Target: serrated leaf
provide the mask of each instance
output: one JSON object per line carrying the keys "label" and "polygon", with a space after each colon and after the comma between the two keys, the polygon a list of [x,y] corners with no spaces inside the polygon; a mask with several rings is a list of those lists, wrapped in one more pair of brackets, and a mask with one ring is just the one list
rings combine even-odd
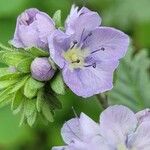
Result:
{"label": "serrated leaf", "polygon": [[28,79],[28,80],[25,84],[24,90],[24,94],[26,97],[31,99],[32,98],[36,96],[39,89],[44,86],[44,83],[34,80],[32,77]]}
{"label": "serrated leaf", "polygon": [[30,71],[30,67],[33,60],[32,58],[27,58],[25,59],[24,59],[18,63],[17,67],[16,67],[18,71],[22,72],[23,73],[29,73]]}
{"label": "serrated leaf", "polygon": [[65,85],[61,75],[62,74],[58,74],[50,83],[50,85],[52,89],[55,93],[64,95],[65,93]]}
{"label": "serrated leaf", "polygon": [[61,27],[62,26],[61,19],[61,10],[58,10],[54,13],[53,18],[53,19],[55,23],[57,28]]}
{"label": "serrated leaf", "polygon": [[33,56],[38,57],[48,57],[49,55],[48,51],[43,50],[39,48],[33,47],[28,49],[25,49],[33,55]]}
{"label": "serrated leaf", "polygon": [[42,109],[42,113],[46,119],[50,122],[53,122],[54,121],[52,112],[48,104],[48,103],[45,102],[43,105]]}
{"label": "serrated leaf", "polygon": [[150,97],[150,91],[149,93],[150,85],[150,80],[148,72],[148,69],[150,65],[150,61],[148,57],[148,54],[146,50],[142,50],[133,57],[133,49],[131,53],[129,50],[129,52],[125,58],[121,61],[119,68],[117,72],[117,79],[113,89],[109,94],[108,96],[109,100],[113,103],[120,103],[126,105],[127,105],[137,111],[137,110],[142,109],[146,107],[150,107],[149,99]]}

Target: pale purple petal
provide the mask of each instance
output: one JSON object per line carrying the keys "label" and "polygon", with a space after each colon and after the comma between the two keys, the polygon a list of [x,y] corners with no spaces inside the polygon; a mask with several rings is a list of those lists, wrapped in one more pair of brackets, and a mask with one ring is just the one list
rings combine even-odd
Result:
{"label": "pale purple petal", "polygon": [[146,121],[150,121],[150,109],[146,109],[144,110],[143,110],[137,113],[136,116],[138,120],[139,124],[141,124],[141,123]]}
{"label": "pale purple petal", "polygon": [[135,150],[133,149],[138,150],[150,150],[150,122],[143,122],[137,129],[135,133],[132,135],[131,136],[129,140],[128,146],[132,149]]}
{"label": "pale purple petal", "polygon": [[45,13],[38,10],[34,8],[30,8],[32,9],[25,10],[17,19],[16,29],[14,34],[14,38],[12,39],[10,43],[14,46],[18,48],[23,48],[38,47],[47,50],[48,48],[48,43],[47,39],[50,34],[55,30],[55,25],[51,18]]}
{"label": "pale purple petal", "polygon": [[124,106],[119,105],[115,105],[115,106],[108,107],[107,109],[103,111],[100,117],[100,122],[101,134],[107,141],[109,143],[112,145],[116,146],[120,144],[125,144],[127,136],[127,135],[133,133],[136,128],[137,124],[137,120],[135,115],[131,110]]}
{"label": "pale purple petal", "polygon": [[63,126],[61,130],[61,134],[65,143],[69,144],[70,143],[76,139],[78,140],[82,139],[82,135],[80,129],[80,125],[79,118],[76,118],[72,119],[66,122]]}
{"label": "pale purple petal", "polygon": [[73,39],[78,41],[79,42],[81,40],[82,36],[83,33],[84,35],[84,32],[90,31],[97,27],[101,24],[101,19],[99,15],[98,14],[98,13],[91,11],[88,9],[84,7],[79,11],[77,13],[77,8],[72,9],[71,11],[71,15],[69,16],[68,17],[66,23],[66,33],[70,35],[73,35]]}
{"label": "pale purple petal", "polygon": [[65,146],[56,146],[58,147],[53,147],[52,150],[67,150],[71,150],[67,148],[69,147]]}
{"label": "pale purple petal", "polygon": [[100,60],[116,60],[122,58],[125,54],[128,48],[129,42],[129,38],[127,35],[120,31],[116,29],[108,27],[100,27],[95,29],[91,32],[91,36],[85,41],[84,47],[88,47],[91,51],[94,54],[92,55],[95,59]]}
{"label": "pale purple petal", "polygon": [[79,96],[81,96],[86,98],[87,97],[93,96],[95,94],[101,93],[109,90],[112,89],[113,85],[112,86],[113,78],[113,72],[118,65],[118,61],[108,61],[104,62],[98,63],[96,65],[96,68],[90,67],[85,68],[76,70],[73,70],[73,71],[66,67],[63,70],[63,76],[64,80],[67,85],[73,92]]}
{"label": "pale purple petal", "polygon": [[51,35],[48,40],[49,40],[49,45],[50,55],[51,57],[57,65],[61,68],[65,67],[64,66],[64,63],[65,61],[62,55],[63,55],[63,52],[69,49],[70,45],[70,37],[64,33],[60,30],[55,30]]}
{"label": "pale purple petal", "polygon": [[98,124],[95,122],[89,117],[83,113],[81,113],[80,118],[80,129],[83,136],[83,138],[81,139],[86,140],[90,139],[91,141],[91,138],[99,134],[100,133],[100,129]]}
{"label": "pale purple petal", "polygon": [[64,124],[61,130],[61,134],[62,136],[64,141],[68,144],[73,142],[74,143],[76,141],[86,141],[90,139],[94,136],[95,136],[99,133],[100,129],[99,131],[99,125],[93,121],[93,120],[83,113],[81,113],[80,118],[75,118],[68,121]]}

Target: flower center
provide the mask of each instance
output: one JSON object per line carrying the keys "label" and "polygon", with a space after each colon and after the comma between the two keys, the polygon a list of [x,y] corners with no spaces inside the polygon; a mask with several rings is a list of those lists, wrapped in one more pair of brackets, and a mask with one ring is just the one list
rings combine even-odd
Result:
{"label": "flower center", "polygon": [[85,59],[88,55],[89,56],[90,53],[89,52],[87,49],[81,50],[81,48],[73,47],[74,48],[70,49],[67,51],[63,53],[63,56],[68,63],[69,63],[69,67],[70,69],[74,69],[83,68],[85,64]]}
{"label": "flower center", "polygon": [[117,150],[128,150],[124,144],[120,144],[117,146]]}

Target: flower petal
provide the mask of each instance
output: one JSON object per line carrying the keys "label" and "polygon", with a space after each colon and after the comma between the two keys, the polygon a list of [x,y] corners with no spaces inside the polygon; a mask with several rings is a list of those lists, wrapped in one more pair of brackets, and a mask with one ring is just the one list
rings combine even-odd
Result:
{"label": "flower petal", "polygon": [[101,19],[99,15],[98,14],[98,13],[91,11],[88,9],[84,7],[79,11],[78,12],[78,8],[73,8],[72,7],[71,12],[66,21],[66,33],[70,35],[73,35],[74,40],[77,40],[79,42],[81,40],[83,32],[86,33],[88,31],[90,31],[97,27],[101,24]]}
{"label": "flower petal", "polygon": [[139,124],[141,124],[141,123],[146,121],[150,121],[150,109],[146,109],[144,110],[143,110],[137,113],[136,116],[138,120]]}
{"label": "flower petal", "polygon": [[37,22],[37,26],[39,33],[39,37],[41,40],[43,42],[47,44],[48,42],[48,37],[55,29],[55,25],[54,21],[45,13],[41,12],[37,14],[36,17],[37,21],[35,22]]}
{"label": "flower petal", "polygon": [[53,147],[52,150],[69,150],[67,146],[56,146],[58,147]]}
{"label": "flower petal", "polygon": [[93,53],[92,56],[95,57],[96,60],[105,60],[107,59],[112,60],[116,60],[122,58],[125,54],[128,48],[129,42],[129,38],[127,35],[120,31],[116,29],[108,27],[99,27],[92,31],[92,33],[85,42],[84,47],[88,47],[91,51]]}
{"label": "flower petal", "polygon": [[49,43],[49,49],[51,58],[52,58],[57,65],[61,68],[65,67],[64,66],[64,63],[65,61],[62,55],[64,51],[68,50],[70,46],[70,37],[60,30],[55,30],[48,39]]}
{"label": "flower petal", "polygon": [[63,138],[63,139],[67,144],[72,143],[74,143],[76,141],[85,141],[85,142],[90,139],[92,138],[90,137],[96,136],[99,132],[99,125],[93,121],[93,120],[83,113],[81,113],[80,118],[75,118],[68,121],[64,124],[61,130],[61,134]]}
{"label": "flower petal", "polygon": [[131,110],[124,106],[118,105],[114,105],[116,106],[112,106],[103,111],[100,118],[100,124],[101,134],[110,144],[115,146],[120,145],[124,145],[126,140],[127,135],[133,132],[135,129],[137,125],[137,120],[135,115]]}
{"label": "flower petal", "polygon": [[101,62],[96,64],[96,68],[90,67],[86,67],[82,69],[74,70],[72,71],[66,67],[63,70],[63,76],[64,80],[67,85],[76,95],[84,97],[89,97],[99,93],[101,93],[109,90],[112,89],[113,85],[112,86],[113,78],[113,72],[116,68],[118,65],[118,61],[104,61],[106,62]]}
{"label": "flower petal", "polygon": [[134,150],[134,149],[137,150],[149,150],[150,148],[150,122],[143,122],[137,129],[135,133],[129,138],[129,142],[128,144],[130,148]]}
{"label": "flower petal", "polygon": [[87,140],[90,139],[95,136],[99,134],[100,133],[100,129],[98,124],[95,122],[89,117],[83,113],[81,113],[80,118],[80,129],[83,136],[83,140]]}
{"label": "flower petal", "polygon": [[61,134],[63,138],[63,140],[66,141],[64,142],[68,144],[70,143],[76,139],[80,140],[82,137],[81,133],[80,126],[79,118],[76,118],[72,119],[66,122],[63,126],[61,130]]}

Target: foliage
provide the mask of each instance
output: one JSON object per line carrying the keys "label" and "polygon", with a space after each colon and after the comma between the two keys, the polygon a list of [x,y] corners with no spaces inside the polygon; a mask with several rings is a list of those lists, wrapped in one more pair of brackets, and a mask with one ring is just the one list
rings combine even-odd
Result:
{"label": "foliage", "polygon": [[[11,108],[14,113],[15,114],[20,112],[21,114],[21,118],[20,125],[24,124],[22,123],[28,123],[31,127],[35,122],[38,116],[39,117],[46,120],[50,122],[53,122],[53,118],[54,112],[55,109],[59,109],[61,108],[61,104],[57,98],[56,99],[56,94],[64,94],[65,92],[64,87],[65,89],[65,87],[62,80],[60,75],[59,75],[50,82],[41,82],[36,80],[31,77],[30,70],[30,66],[33,60],[37,57],[41,57],[50,56],[47,52],[37,48],[32,48],[24,50],[22,49],[9,48],[1,44],[0,46],[1,48],[0,53],[1,63],[5,64],[5,67],[0,68],[0,105],[1,107],[11,103]],[[52,90],[57,93],[53,94]]]}
{"label": "foliage", "polygon": [[150,107],[150,101],[149,103],[150,93],[149,91],[150,87],[150,80],[148,71],[150,64],[150,60],[146,49],[140,50],[140,52],[134,56],[133,54],[134,52],[132,48],[131,47],[128,53],[125,58],[121,61],[119,69],[117,71],[116,75],[117,81],[116,79],[115,85],[113,89],[109,94],[109,97],[108,97],[113,104],[120,103],[126,105],[127,105],[137,111],[143,109],[147,107]]}

